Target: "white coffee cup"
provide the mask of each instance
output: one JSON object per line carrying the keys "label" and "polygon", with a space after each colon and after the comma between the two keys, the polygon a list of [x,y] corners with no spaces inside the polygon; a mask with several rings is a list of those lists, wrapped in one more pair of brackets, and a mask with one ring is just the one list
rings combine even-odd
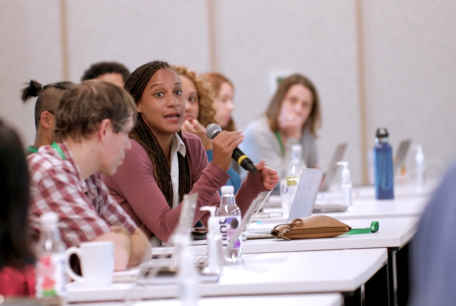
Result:
{"label": "white coffee cup", "polygon": [[[78,249],[78,247],[71,247],[66,250],[66,270],[68,274],[72,279],[85,285],[98,286],[104,286],[112,283],[114,268],[114,246],[112,242],[83,242]],[[69,261],[71,254],[75,254],[79,257],[82,273],[82,277],[75,273],[70,266]]]}

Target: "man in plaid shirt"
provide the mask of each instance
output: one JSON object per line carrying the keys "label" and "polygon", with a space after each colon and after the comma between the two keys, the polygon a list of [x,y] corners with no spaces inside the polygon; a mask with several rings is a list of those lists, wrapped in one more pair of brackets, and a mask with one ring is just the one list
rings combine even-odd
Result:
{"label": "man in plaid shirt", "polygon": [[110,241],[114,242],[115,262],[115,270],[123,270],[129,266],[135,266],[150,258],[151,247],[145,235],[109,194],[108,189],[100,179],[100,173],[112,175],[122,162],[126,151],[131,148],[128,135],[135,123],[136,109],[133,99],[124,89],[108,83],[97,81],[86,81],[65,93],[56,111],[56,119],[55,138],[59,140],[50,146],[42,146],[38,152],[28,157],[31,179],[32,212],[31,225],[35,235],[39,236],[39,218],[41,214],[52,211],[58,215],[61,235],[68,248],[87,241]]}

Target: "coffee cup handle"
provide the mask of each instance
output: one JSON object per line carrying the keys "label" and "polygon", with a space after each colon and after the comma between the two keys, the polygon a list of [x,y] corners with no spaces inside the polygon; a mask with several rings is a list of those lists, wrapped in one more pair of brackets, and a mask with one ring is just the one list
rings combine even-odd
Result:
{"label": "coffee cup handle", "polygon": [[72,254],[76,254],[80,259],[80,249],[76,247],[71,247],[66,250],[66,255],[65,268],[67,273],[73,280],[82,282],[83,281],[83,277],[80,276],[75,273],[72,269],[69,262]]}

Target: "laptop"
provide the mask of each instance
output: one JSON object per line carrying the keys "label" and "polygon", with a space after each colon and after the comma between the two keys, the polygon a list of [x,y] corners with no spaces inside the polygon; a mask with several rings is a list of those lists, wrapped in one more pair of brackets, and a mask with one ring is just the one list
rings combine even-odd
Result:
{"label": "laptop", "polygon": [[[141,285],[148,284],[167,284],[176,282],[176,273],[179,261],[179,257],[181,250],[177,239],[186,239],[191,240],[191,230],[193,226],[193,221],[197,205],[198,194],[194,193],[189,195],[184,195],[179,221],[173,233],[168,242],[168,246],[174,246],[171,254],[165,253],[153,256],[152,259],[141,264],[139,268],[128,269],[127,271],[117,272],[114,273],[114,282],[134,282]],[[200,282],[217,282],[219,279],[219,274],[201,274]],[[200,256],[195,256],[193,260],[196,267],[201,268],[205,267],[205,259]]]}
{"label": "laptop", "polygon": [[[296,194],[293,201],[287,222],[290,222],[298,218],[304,218],[310,216],[312,213],[316,198],[323,176],[323,170],[310,168],[302,170],[300,179],[298,185]],[[227,247],[228,253],[233,247],[235,242],[241,237],[242,233],[248,227],[255,212],[259,210],[264,203],[265,203],[271,192],[271,190],[265,197],[262,202],[257,201],[251,205],[246,213],[243,217],[240,225],[235,232]],[[272,236],[269,231],[259,231],[255,232],[250,232],[246,233],[247,239],[252,239],[271,238]]]}
{"label": "laptop", "polygon": [[328,191],[333,183],[337,175],[338,171],[338,167],[337,162],[342,161],[346,151],[348,144],[346,143],[341,143],[337,145],[337,146],[332,157],[328,168],[326,169],[325,174],[324,180],[320,188],[320,191]]}
{"label": "laptop", "polygon": [[411,140],[402,140],[400,144],[394,160],[394,179],[395,181],[399,178],[402,166],[403,166],[411,145]]}

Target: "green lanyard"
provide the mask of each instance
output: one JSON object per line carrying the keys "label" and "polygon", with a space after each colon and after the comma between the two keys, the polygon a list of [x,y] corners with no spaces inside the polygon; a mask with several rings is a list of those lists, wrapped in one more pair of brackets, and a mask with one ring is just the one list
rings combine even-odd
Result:
{"label": "green lanyard", "polygon": [[65,160],[66,160],[65,154],[64,153],[59,145],[55,142],[53,142],[51,146],[53,148],[57,151],[64,161]]}
{"label": "green lanyard", "polygon": [[344,234],[350,235],[359,234],[365,234],[374,233],[378,231],[379,229],[379,222],[377,221],[373,221],[371,222],[371,226],[370,228],[352,229],[348,232]]}
{"label": "green lanyard", "polygon": [[36,153],[38,152],[38,148],[35,147],[30,145],[29,147],[28,145],[27,152],[34,154],[32,153]]}
{"label": "green lanyard", "polygon": [[281,150],[282,156],[286,155],[285,154],[285,149],[282,141],[281,136],[278,129],[277,131],[276,129],[275,134],[275,135],[279,143]]}

